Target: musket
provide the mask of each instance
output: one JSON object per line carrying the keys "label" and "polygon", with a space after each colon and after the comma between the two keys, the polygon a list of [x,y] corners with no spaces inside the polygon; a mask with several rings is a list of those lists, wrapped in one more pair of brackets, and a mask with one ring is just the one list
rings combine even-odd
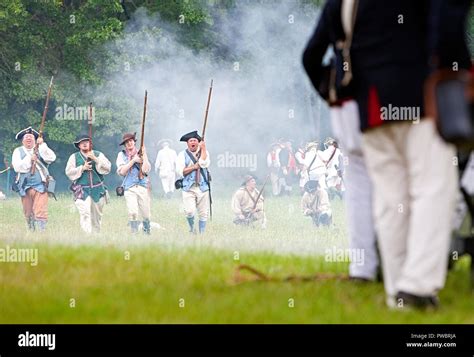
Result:
{"label": "musket", "polygon": [[213,81],[211,78],[211,82],[209,90],[207,104],[205,114],[204,122],[202,132],[202,140],[204,140],[206,128],[207,126],[207,122],[209,109],[211,98],[213,86]]}
{"label": "musket", "polygon": [[259,201],[259,200],[261,197],[263,193],[265,187],[267,183],[270,176],[271,175],[267,175],[267,176],[258,195],[256,200],[254,204],[253,210],[255,210]]}
{"label": "musket", "polygon": [[259,201],[263,193],[265,187],[267,183],[270,176],[271,175],[267,175],[267,176],[257,197],[254,203],[254,205],[251,211],[249,212],[248,213],[246,219],[250,219],[252,215],[255,212],[253,212],[257,207]]}
{"label": "musket", "polygon": [[[92,133],[93,112],[92,107],[92,102],[90,102],[89,109],[88,121],[89,131],[89,151],[93,153]],[[92,170],[89,170],[89,176],[90,186],[92,190],[93,184],[93,179]],[[89,158],[87,158],[87,162],[91,162],[92,160]]]}
{"label": "musket", "polygon": [[[146,117],[147,97],[147,90],[145,90],[144,105],[142,121],[141,132],[141,141],[139,153],[139,156],[143,159],[144,138],[145,123]],[[144,176],[143,169],[143,161],[142,161],[139,166],[139,179],[143,179],[145,175]]]}
{"label": "musket", "polygon": [[[51,95],[54,75],[53,77],[52,75],[48,90],[44,109],[41,123],[39,133],[39,138],[43,138],[43,132],[47,113],[48,109],[49,101]],[[35,174],[36,170],[36,166],[37,158],[39,154],[38,144],[37,141],[34,150],[34,152],[36,156],[36,158],[32,163],[32,165],[30,171],[31,175]]]}
{"label": "musket", "polygon": [[11,167],[8,167],[4,169],[5,170],[0,171],[0,174],[2,174],[8,171],[8,169],[9,171]]}

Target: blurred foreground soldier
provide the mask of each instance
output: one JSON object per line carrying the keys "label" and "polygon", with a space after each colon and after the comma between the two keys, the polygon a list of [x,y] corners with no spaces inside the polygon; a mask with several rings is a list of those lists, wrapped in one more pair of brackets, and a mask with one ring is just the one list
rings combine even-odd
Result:
{"label": "blurred foreground soldier", "polygon": [[[141,219],[143,224],[143,230],[145,234],[150,234],[151,202],[149,181],[148,174],[151,169],[151,165],[148,159],[145,147],[143,147],[142,157],[140,157],[136,144],[136,133],[125,133],[120,144],[124,145],[125,149],[119,152],[116,160],[117,170],[117,174],[124,177],[122,185],[128,211],[129,223],[132,233],[137,233]],[[144,176],[140,178],[140,164],[142,164],[142,169]]]}
{"label": "blurred foreground soldier", "polygon": [[196,233],[194,226],[196,211],[199,219],[199,233],[204,233],[210,209],[209,176],[208,168],[210,165],[210,157],[206,147],[205,141],[198,135],[197,130],[183,135],[179,140],[187,143],[187,149],[180,152],[177,157],[176,168],[178,174],[182,177],[181,184],[184,209],[191,233]]}
{"label": "blurred foreground soldier", "polygon": [[[48,194],[46,184],[49,174],[47,166],[56,160],[56,156],[36,130],[29,127],[17,133],[15,139],[22,141],[22,145],[14,150],[12,158],[12,166],[17,174],[14,186],[16,191],[20,194],[24,213],[29,229],[33,231],[37,228],[40,232],[45,230],[48,218]],[[32,164],[36,162],[36,170],[32,174]],[[35,153],[35,146],[38,142],[38,157]]]}
{"label": "blurred foreground soldier", "polygon": [[89,135],[80,135],[73,144],[79,151],[71,155],[68,160],[65,171],[68,178],[73,182],[70,188],[74,196],[74,201],[80,215],[80,225],[83,231],[87,233],[100,233],[103,206],[106,204],[107,189],[104,183],[104,175],[110,174],[111,168],[111,163],[102,152],[95,150],[91,150],[91,141]]}
{"label": "blurred foreground soldier", "polygon": [[250,175],[247,175],[242,185],[234,194],[232,198],[232,209],[235,215],[233,222],[237,225],[253,226],[258,225],[264,229],[266,225],[266,219],[264,211],[264,198],[256,187],[256,181],[254,177]]}
{"label": "blurred foreground soldier", "polygon": [[[353,93],[358,105],[360,126],[363,132],[362,148],[366,164],[374,186],[374,218],[382,259],[387,304],[392,307],[436,307],[438,303],[437,293],[445,285],[452,214],[454,209],[457,189],[457,174],[453,159],[455,155],[454,148],[443,142],[437,133],[432,120],[424,120],[423,95],[423,86],[428,73],[428,35],[434,35],[427,27],[437,1],[385,2],[366,0],[356,2],[355,22],[350,53],[351,72],[353,77]],[[328,21],[339,21],[341,12],[341,1],[328,1],[327,13],[331,13],[331,7],[336,9]],[[350,2],[342,1],[342,16],[344,24],[346,9],[352,9]],[[308,68],[314,57],[308,55],[306,63]],[[311,47],[318,48],[313,37]]]}
{"label": "blurred foreground soldier", "polygon": [[320,187],[318,181],[309,180],[305,185],[305,192],[302,198],[301,203],[302,210],[304,215],[311,217],[314,225],[318,227],[321,225],[330,226],[332,222],[332,213],[329,198],[326,190]]}
{"label": "blurred foreground soldier", "polygon": [[158,173],[158,171],[165,197],[169,199],[172,195],[175,189],[176,173],[176,165],[177,155],[176,151],[170,148],[170,140],[166,139],[159,142],[158,144],[161,148],[158,152],[155,163],[155,172]]}
{"label": "blurred foreground soldier", "polygon": [[345,189],[343,181],[344,163],[344,159],[341,151],[336,140],[329,137],[325,140],[324,145],[325,147],[324,156],[328,158],[327,164],[327,171],[326,182],[328,189],[330,200],[336,195],[341,199],[343,198],[343,193]]}
{"label": "blurred foreground soldier", "polygon": [[[349,274],[352,279],[358,281],[372,281],[376,279],[379,263],[375,230],[372,211],[372,184],[370,180],[361,146],[361,136],[358,104],[355,100],[354,77],[351,82],[342,85],[342,79],[350,73],[336,65],[342,61],[342,47],[350,48],[350,39],[352,38],[355,1],[328,0],[324,6],[315,31],[306,47],[303,58],[304,67],[313,85],[320,95],[330,106],[330,115],[332,131],[347,156],[348,164],[345,168],[344,182],[345,186],[345,200],[349,240],[349,246],[352,251],[364,251],[363,265],[353,260],[349,266]],[[323,57],[331,45],[334,55],[329,66],[323,65]],[[336,74],[336,78],[341,84],[333,83],[333,91],[329,91],[328,83],[330,70]],[[349,63],[348,57],[345,63]]]}
{"label": "blurred foreground soldier", "polygon": [[272,187],[272,193],[274,197],[280,195],[281,189],[281,184],[280,177],[281,167],[279,157],[279,155],[281,148],[280,144],[274,143],[271,147],[271,151],[267,155],[267,166],[270,170],[270,179]]}

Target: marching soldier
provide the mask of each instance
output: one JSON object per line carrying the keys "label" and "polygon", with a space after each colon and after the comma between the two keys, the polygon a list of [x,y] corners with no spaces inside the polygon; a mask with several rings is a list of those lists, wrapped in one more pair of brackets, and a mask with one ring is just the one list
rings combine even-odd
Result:
{"label": "marching soldier", "polygon": [[256,181],[254,177],[250,175],[246,175],[241,187],[235,192],[232,198],[232,209],[235,215],[233,222],[237,225],[251,225],[258,224],[264,229],[266,225],[266,219],[264,211],[264,198],[256,187]]}
{"label": "marching soldier", "polygon": [[270,170],[270,179],[272,186],[272,193],[274,197],[280,195],[281,189],[280,173],[281,167],[279,158],[279,154],[281,150],[281,147],[279,143],[274,143],[271,147],[271,151],[267,155],[267,165]]}
{"label": "marching soldier", "polygon": [[[124,145],[125,149],[119,152],[116,160],[117,170],[117,174],[124,178],[122,185],[127,206],[128,211],[129,223],[132,233],[137,233],[139,226],[139,219],[143,220],[143,230],[145,234],[150,234],[151,200],[149,188],[149,179],[146,175],[151,171],[151,166],[144,146],[141,158],[135,144],[136,144],[136,133],[125,133],[120,144]],[[144,174],[143,178],[140,178],[140,169],[139,164],[142,164],[142,171]]]}
{"label": "marching soldier", "polygon": [[326,174],[326,165],[324,156],[322,152],[318,149],[319,145],[319,142],[315,141],[313,142],[309,142],[306,147],[306,153],[304,161],[304,170],[306,170],[308,174],[308,179],[318,181],[321,188],[326,188],[325,176]]}
{"label": "marching soldier", "polygon": [[[22,145],[14,150],[12,158],[12,165],[17,175],[15,182],[15,190],[20,194],[24,215],[27,221],[29,229],[33,231],[37,228],[40,232],[45,230],[48,218],[48,201],[47,182],[49,174],[48,165],[56,160],[56,156],[36,130],[29,127],[17,133],[15,139],[22,141]],[[36,142],[38,145],[38,155],[34,153]],[[32,166],[35,162],[35,169],[33,173]]]}
{"label": "marching soldier", "polygon": [[304,194],[304,186],[308,180],[308,174],[307,170],[304,169],[304,163],[306,152],[305,147],[305,143],[303,142],[302,141],[295,155],[295,159],[297,166],[297,172],[299,175],[299,183],[300,191],[301,195]]}
{"label": "marching soldier", "polygon": [[182,195],[186,217],[190,228],[190,232],[195,233],[194,224],[196,210],[199,218],[199,233],[204,234],[210,207],[210,188],[208,167],[210,166],[210,158],[205,143],[195,130],[182,136],[179,141],[187,143],[187,149],[182,151],[178,154],[176,166],[177,173],[182,177]]}
{"label": "marching soldier", "polygon": [[90,136],[81,134],[73,144],[79,151],[71,155],[68,160],[65,171],[68,178],[72,181],[71,190],[73,191],[75,204],[80,214],[80,225],[83,231],[87,233],[100,233],[103,208],[106,202],[107,189],[104,183],[104,175],[110,174],[111,164],[102,152],[96,150],[92,150]]}
{"label": "marching soldier", "polygon": [[327,226],[331,225],[332,221],[332,213],[329,198],[326,190],[320,187],[318,181],[310,180],[305,185],[305,192],[302,198],[301,205],[304,216],[309,216],[313,219],[313,224],[318,227],[321,225]]}
{"label": "marching soldier", "polygon": [[327,173],[326,182],[331,200],[336,195],[338,195],[340,199],[342,199],[344,190],[343,180],[344,160],[342,153],[336,140],[330,137],[329,137],[324,141],[325,150],[322,154],[329,159],[326,164],[327,168]]}
{"label": "marching soldier", "polygon": [[159,174],[164,192],[166,198],[171,198],[173,193],[175,189],[176,173],[176,163],[177,155],[176,151],[170,148],[170,142],[167,138],[158,143],[158,146],[161,146],[156,158],[155,165],[155,172]]}

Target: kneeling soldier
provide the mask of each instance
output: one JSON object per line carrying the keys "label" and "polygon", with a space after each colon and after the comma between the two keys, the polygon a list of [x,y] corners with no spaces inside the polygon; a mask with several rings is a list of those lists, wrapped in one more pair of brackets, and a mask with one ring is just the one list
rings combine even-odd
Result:
{"label": "kneeling soldier", "polygon": [[318,181],[310,180],[304,185],[305,192],[302,198],[301,205],[304,216],[310,216],[312,219],[315,226],[323,225],[328,226],[332,223],[332,215],[330,203],[327,191],[319,186]]}
{"label": "kneeling soldier", "polygon": [[68,160],[65,171],[68,178],[72,181],[71,190],[73,191],[75,204],[80,214],[80,225],[83,231],[87,233],[100,233],[102,213],[106,201],[107,189],[104,183],[104,175],[109,174],[111,169],[111,164],[104,154],[96,150],[91,150],[91,141],[89,135],[80,135],[74,143],[74,145],[79,151],[71,155]]}
{"label": "kneeling soldier", "polygon": [[232,198],[232,209],[235,215],[233,222],[238,225],[250,225],[257,224],[264,228],[266,224],[266,219],[264,211],[264,199],[256,187],[256,181],[254,177],[250,175],[247,175],[242,185],[234,194]]}
{"label": "kneeling soldier", "polygon": [[[17,175],[15,182],[15,190],[20,194],[24,215],[27,221],[29,229],[33,231],[37,228],[41,231],[45,230],[48,218],[48,201],[47,182],[49,174],[48,165],[56,160],[56,155],[47,145],[37,131],[29,127],[17,133],[15,139],[22,140],[22,146],[15,149],[12,158],[12,165]],[[35,147],[38,143],[38,156],[35,152]],[[35,163],[35,169],[33,173],[32,170],[33,163]]]}
{"label": "kneeling soldier", "polygon": [[[132,233],[138,233],[139,219],[141,218],[143,222],[143,230],[145,234],[150,234],[151,200],[149,188],[149,178],[147,176],[151,169],[151,165],[148,159],[144,146],[141,158],[135,145],[136,141],[136,133],[125,133],[120,145],[124,145],[125,149],[118,153],[116,162],[117,168],[117,172],[120,176],[124,177],[122,185],[127,206],[128,211],[129,223]],[[142,164],[142,171],[145,175],[140,179],[140,169],[139,164]]]}

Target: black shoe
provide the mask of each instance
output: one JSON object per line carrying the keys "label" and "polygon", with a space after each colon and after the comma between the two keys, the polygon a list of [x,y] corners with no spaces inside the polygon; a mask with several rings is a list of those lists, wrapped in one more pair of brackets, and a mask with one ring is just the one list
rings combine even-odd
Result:
{"label": "black shoe", "polygon": [[359,283],[369,283],[373,281],[371,280],[363,277],[351,276],[349,278],[350,282],[351,281]]}
{"label": "black shoe", "polygon": [[436,295],[430,296],[421,296],[399,291],[396,296],[396,302],[397,306],[403,308],[408,307],[408,308],[412,307],[418,309],[426,309],[433,308],[435,309],[439,307],[439,300]]}

